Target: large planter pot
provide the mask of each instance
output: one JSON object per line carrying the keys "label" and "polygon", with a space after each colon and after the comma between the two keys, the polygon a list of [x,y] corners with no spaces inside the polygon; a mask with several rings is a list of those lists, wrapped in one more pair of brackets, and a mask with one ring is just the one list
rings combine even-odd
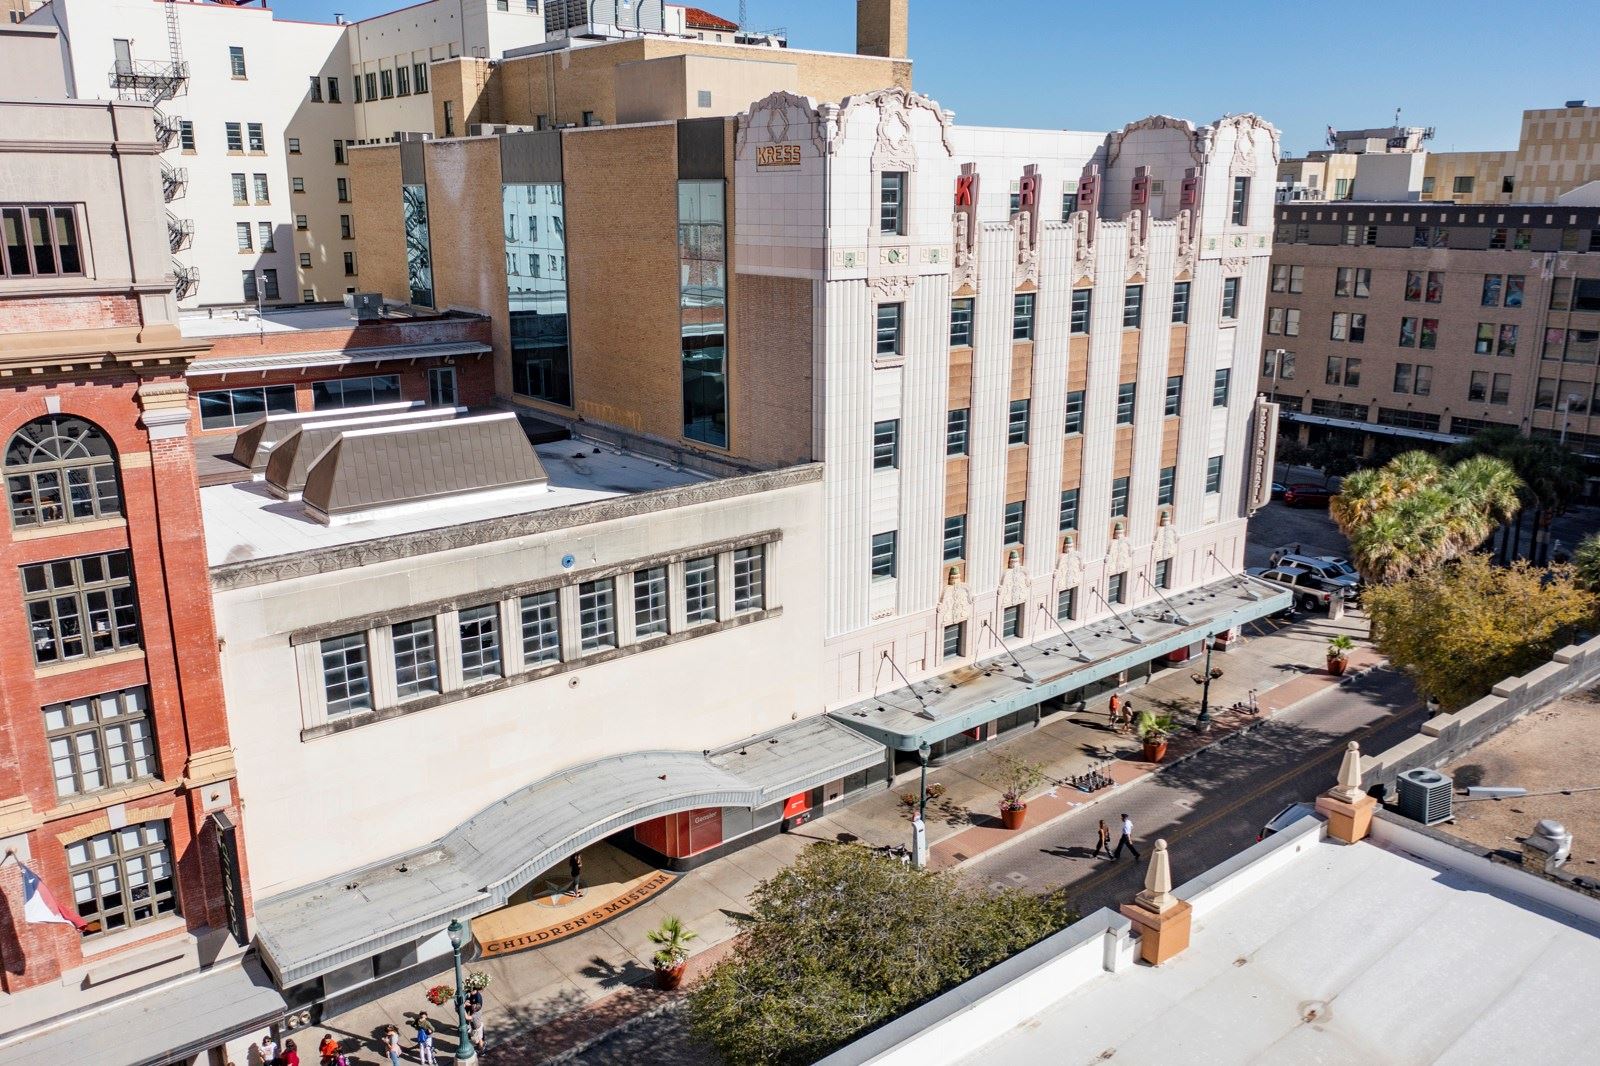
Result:
{"label": "large planter pot", "polygon": [[1157,739],[1147,739],[1142,742],[1142,753],[1144,761],[1154,763],[1160,763],[1167,755],[1168,743],[1165,737]]}
{"label": "large planter pot", "polygon": [[1016,807],[1002,807],[1000,811],[1002,821],[1005,829],[1010,830],[1017,830],[1024,824],[1027,808],[1026,803]]}
{"label": "large planter pot", "polygon": [[1346,670],[1348,663],[1348,658],[1344,657],[1329,657],[1327,660],[1327,666],[1330,674],[1336,676],[1342,675]]}
{"label": "large planter pot", "polygon": [[686,967],[686,962],[680,962],[672,966],[666,967],[656,964],[654,970],[657,984],[660,989],[669,991],[678,989],[682,982]]}

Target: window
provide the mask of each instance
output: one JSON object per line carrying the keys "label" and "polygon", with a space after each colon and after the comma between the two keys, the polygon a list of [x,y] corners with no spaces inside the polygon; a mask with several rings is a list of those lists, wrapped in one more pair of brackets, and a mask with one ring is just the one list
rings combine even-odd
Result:
{"label": "window", "polygon": [[1519,327],[1514,324],[1502,324],[1500,327],[1496,355],[1501,356],[1514,356],[1516,351]]}
{"label": "window", "polygon": [[439,670],[434,619],[426,618],[399,623],[391,627],[397,696],[402,700],[416,696],[440,692]]}
{"label": "window", "polygon": [[1281,335],[1283,331],[1285,318],[1285,308],[1269,308],[1269,317],[1266,332],[1270,335]]}
{"label": "window", "polygon": [[308,228],[308,216],[305,214],[296,214],[295,219],[296,231],[306,231]]}
{"label": "window", "polygon": [[303,252],[298,255],[299,264],[302,269],[312,269],[312,254]]}
{"label": "window", "polygon": [[616,647],[614,583],[611,578],[582,583],[579,586],[579,634],[581,650],[586,653],[605,650]]}
{"label": "window", "polygon": [[4,467],[11,518],[15,529],[110,518],[122,515],[116,458],[107,436],[95,425],[72,416],[51,415],[25,423],[11,438],[5,452]]}
{"label": "window", "polygon": [[393,71],[390,69],[380,69],[379,73],[381,96],[384,99],[391,99],[394,95],[394,88]]}
{"label": "window", "polygon": [[399,375],[391,374],[317,381],[312,383],[313,410],[319,410],[367,406],[374,404],[395,402],[401,399]]}
{"label": "window", "polygon": [[963,559],[965,554],[966,515],[948,516],[944,521],[942,561],[948,562]]}
{"label": "window", "polygon": [[242,126],[239,122],[227,122],[225,128],[226,148],[228,152],[237,153],[242,153],[244,149]]}
{"label": "window", "polygon": [[898,469],[898,420],[888,420],[874,423],[873,457],[873,470]]}
{"label": "window", "polygon": [[180,148],[186,152],[192,152],[196,150],[196,145],[194,129],[194,123],[190,120],[179,120],[179,140]]}
{"label": "window", "polygon": [[713,99],[711,91],[707,90],[697,90],[697,105],[701,108],[709,108],[713,106]]}
{"label": "window", "polygon": [[901,322],[903,305],[898,303],[878,305],[876,313],[876,343],[875,352],[878,357],[893,357],[901,354]]}
{"label": "window", "polygon": [[1488,372],[1472,371],[1468,393],[1469,402],[1485,402],[1490,376]]}
{"label": "window", "polygon": [[1179,414],[1181,404],[1183,379],[1181,375],[1167,377],[1164,404],[1164,416],[1175,416]]}
{"label": "window", "polygon": [[1423,350],[1432,350],[1436,348],[1439,325],[1439,320],[1425,317],[1421,322],[1421,331],[1419,337],[1419,348]]}
{"label": "window", "polygon": [[[1525,276],[1519,275],[1507,275],[1505,281],[1505,301],[1504,306],[1508,308],[1519,308],[1523,306],[1523,302],[1525,283]],[[1585,302],[1581,298],[1573,306],[1573,310],[1600,310],[1600,302],[1586,307]],[[1580,297],[1582,288],[1593,287],[1600,283],[1587,279],[1580,282]]]}
{"label": "window", "polygon": [[65,846],[75,908],[87,925],[83,935],[89,937],[128,928],[177,912],[174,866],[168,844],[168,821],[147,821],[102,833]]}
{"label": "window", "polygon": [[295,413],[295,397],[293,384],[262,387],[245,387],[236,389],[201,392],[198,397],[202,429],[241,427],[250,424],[266,414]]}
{"label": "window", "polygon": [[346,203],[350,201],[348,179],[339,176],[336,181],[337,198],[339,202]]}
{"label": "window", "polygon": [[716,622],[718,609],[717,596],[717,559],[713,555],[688,560],[685,564],[685,611],[687,624],[692,625]]}
{"label": "window", "polygon": [[[345,214],[340,214],[340,222],[341,238],[346,240],[353,239],[353,231],[352,216]],[[299,221],[306,217],[302,215],[297,217],[297,228],[304,229],[307,227]]]}
{"label": "window", "polygon": [[363,101],[362,82],[361,74],[357,72],[353,72],[352,76],[353,92],[353,101],[358,104]]}
{"label": "window", "polygon": [[272,222],[259,222],[257,226],[260,249],[263,253],[275,251],[275,245]]}
{"label": "window", "polygon": [[1492,354],[1497,330],[1496,325],[1492,323],[1480,323],[1477,327],[1474,349],[1475,354]]}
{"label": "window", "polygon": [[1225,320],[1235,320],[1238,316],[1238,303],[1239,277],[1230,277],[1223,280],[1221,317]]}
{"label": "window", "polygon": [[356,275],[355,256],[354,252],[346,251],[343,254],[344,272],[346,276],[352,276]]}
{"label": "window", "polygon": [[1126,600],[1126,572],[1108,576],[1107,582],[1107,602],[1113,604],[1124,604]]}
{"label": "window", "polygon": [[1415,347],[1417,340],[1418,318],[1402,316],[1398,345],[1405,347]]}
{"label": "window", "polygon": [[1176,466],[1169,466],[1161,469],[1159,474],[1157,498],[1157,506],[1173,505],[1175,498],[1175,482]]}
{"label": "window", "polygon": [[327,717],[334,718],[372,709],[371,687],[366,638],[364,632],[331,638],[320,642],[320,652]]}
{"label": "window", "polygon": [[1128,510],[1130,479],[1126,477],[1120,477],[1113,480],[1111,495],[1110,518],[1127,517]]}
{"label": "window", "polygon": [[1409,363],[1396,363],[1392,391],[1399,393],[1410,393],[1412,379],[1413,365]]}
{"label": "window", "polygon": [[1550,410],[1554,408],[1555,404],[1556,380],[1549,378],[1538,378],[1536,387],[1535,410]]}
{"label": "window", "polygon": [[458,615],[458,628],[461,650],[462,678],[466,683],[502,675],[498,604],[486,604],[460,611]]}
{"label": "window", "polygon": [[[301,143],[299,138],[291,137],[287,139],[287,145],[289,154],[293,154],[297,155],[301,154]],[[294,179],[298,182],[302,179]]]}
{"label": "window", "polygon": [[968,444],[968,429],[970,413],[969,409],[955,409],[947,412],[947,431],[946,452],[947,456],[958,456],[967,454]]}
{"label": "window", "polygon": [[1444,275],[1439,272],[1428,272],[1426,280],[1425,301],[1429,303],[1438,303],[1442,302],[1444,280]]}
{"label": "window", "polygon": [[413,78],[415,85],[415,92],[419,94],[428,93],[428,67],[426,63],[420,62],[413,65]]}
{"label": "window", "polygon": [[149,716],[148,689],[140,686],[44,706],[43,713],[57,797],[85,794],[154,775],[157,771],[156,752]]}
{"label": "window", "polygon": [[1341,357],[1331,356],[1327,359],[1325,379],[1325,384],[1336,386],[1341,383],[1343,366],[1343,361]]}
{"label": "window", "polygon": [[1062,491],[1060,507],[1060,527],[1061,531],[1075,530],[1078,525],[1079,490],[1075,488]]}
{"label": "window", "polygon": [[905,199],[906,173],[901,171],[885,171],[880,174],[880,201],[879,230],[881,234],[902,235],[906,232],[904,211]]}
{"label": "window", "polygon": [[1277,264],[1272,267],[1270,286],[1271,291],[1279,293],[1287,291],[1287,286],[1290,266],[1286,264]]}
{"label": "window", "polygon": [[1167,559],[1156,561],[1154,569],[1154,579],[1153,583],[1157,589],[1171,589],[1171,561]]}
{"label": "window", "polygon": [[1070,222],[1072,214],[1078,210],[1078,181],[1068,181],[1063,183],[1061,222]]}
{"label": "window", "polygon": [[1205,493],[1214,494],[1221,492],[1222,469],[1223,459],[1220,455],[1208,458],[1205,487]]}
{"label": "window", "polygon": [[1139,328],[1142,323],[1142,307],[1143,285],[1127,285],[1124,291],[1123,328]]}
{"label": "window", "polygon": [[959,657],[962,653],[965,631],[965,623],[959,622],[944,627],[942,633],[942,658],[946,660]]}
{"label": "window", "polygon": [[129,552],[124,550],[21,566],[23,592],[35,662],[40,665],[102,655],[140,646],[140,634]]}
{"label": "window", "polygon": [[242,79],[247,77],[244,49],[238,46],[230,46],[228,50],[232,78]]}
{"label": "window", "polygon": [[1076,595],[1077,589],[1073,587],[1060,590],[1057,596],[1056,618],[1062,621],[1074,620],[1076,615]]}
{"label": "window", "polygon": [[1010,401],[1008,416],[1008,445],[1024,445],[1028,443],[1030,401],[1026,399]]}
{"label": "window", "polygon": [[1495,373],[1493,377],[1493,383],[1490,403],[1497,405],[1508,405],[1511,379],[1511,374]]}
{"label": "window", "polygon": [[732,578],[733,582],[733,609],[736,614],[762,610],[765,606],[765,546],[754,546],[735,550],[733,554]]}
{"label": "window", "polygon": [[347,161],[346,157],[345,142],[339,139],[335,139],[333,143],[334,145],[334,160],[337,165],[345,165]]}
{"label": "window", "polygon": [[871,541],[871,577],[875,580],[896,578],[897,572],[897,531],[890,531],[873,535]]}
{"label": "window", "polygon": [[1188,311],[1191,282],[1183,281],[1174,284],[1171,320],[1172,324],[1184,324],[1188,322]]}
{"label": "window", "polygon": [[253,247],[251,225],[247,222],[237,222],[236,227],[236,238],[238,249],[242,251],[251,251]]}
{"label": "window", "polygon": [[1291,380],[1295,377],[1296,357],[1294,352],[1281,349],[1276,350],[1267,350],[1264,354],[1264,377],[1273,377],[1273,362],[1276,355],[1277,371],[1277,377],[1281,380]]}
{"label": "window", "polygon": [[1532,230],[1525,228],[1517,228],[1513,238],[1513,250],[1527,250],[1531,249],[1532,236]]}
{"label": "window", "polygon": [[1018,501],[1005,504],[1003,524],[1003,543],[1006,547],[1024,544],[1025,507],[1025,501]]}
{"label": "window", "polygon": [[1413,386],[1413,395],[1426,396],[1431,395],[1432,366],[1425,364],[1416,364]]}
{"label": "window", "polygon": [[1345,365],[1344,383],[1346,387],[1357,387],[1360,383],[1360,372],[1362,360],[1358,358],[1346,357]]}
{"label": "window", "polygon": [[322,93],[322,84],[320,76],[312,75],[309,79],[309,96],[310,102],[322,102],[323,98]]}
{"label": "window", "polygon": [[1224,407],[1228,404],[1230,386],[1231,370],[1227,368],[1220,368],[1215,371],[1213,394],[1213,407]]}
{"label": "window", "polygon": [[[1502,275],[1486,275],[1483,280],[1481,300],[1481,306],[1488,307],[1500,307],[1502,293],[1503,281]],[[1553,298],[1552,307],[1556,306]],[[1552,294],[1556,290],[1552,289]]]}
{"label": "window", "polygon": [[1421,302],[1423,294],[1424,274],[1418,271],[1407,271],[1403,296],[1404,300],[1408,302]]}
{"label": "window", "polygon": [[327,98],[329,103],[337,103],[341,102],[339,81],[337,77],[327,77]]}
{"label": "window", "polygon": [[1001,637],[1006,638],[1018,638],[1021,634],[1021,605],[1013,605],[1004,608],[1002,615]]}
{"label": "window", "polygon": [[1123,383],[1118,386],[1118,391],[1116,413],[1116,425],[1133,424],[1136,396],[1136,383]]}
{"label": "window", "polygon": [[974,298],[953,299],[951,306],[950,347],[966,347],[972,345],[974,304]]}
{"label": "window", "polygon": [[1092,289],[1074,289],[1072,293],[1072,298],[1070,316],[1070,333],[1076,335],[1087,334],[1091,327],[1091,311]]}
{"label": "window", "polygon": [[1035,293],[1019,293],[1014,295],[1013,306],[1013,340],[1033,340],[1034,333]]}
{"label": "window", "polygon": [[1068,436],[1077,435],[1083,432],[1085,393],[1081,389],[1067,393],[1065,404],[1065,418],[1064,433]]}
{"label": "window", "polygon": [[525,665],[531,668],[561,660],[559,592],[553,589],[521,597],[519,602],[522,645]]}
{"label": "window", "polygon": [[[364,84],[366,97],[369,102],[378,99],[377,78],[376,72],[364,72]],[[453,135],[453,131],[447,128],[446,135],[448,136]],[[451,109],[447,106],[447,112]]]}
{"label": "window", "polygon": [[1284,336],[1299,336],[1300,330],[1301,309],[1297,308],[1288,308],[1285,315],[1284,326]]}
{"label": "window", "polygon": [[249,152],[257,153],[265,151],[263,128],[262,123],[247,123],[247,139]]}
{"label": "window", "polygon": [[266,204],[270,202],[269,187],[267,175],[263,173],[254,173],[252,180],[255,202],[259,204]]}
{"label": "window", "polygon": [[668,586],[667,569],[663,567],[653,567],[635,572],[633,576],[634,616],[635,639],[667,634],[668,630]]}
{"label": "window", "polygon": [[1250,177],[1234,177],[1231,210],[1231,220],[1234,225],[1243,226],[1247,224],[1248,203],[1250,187]]}

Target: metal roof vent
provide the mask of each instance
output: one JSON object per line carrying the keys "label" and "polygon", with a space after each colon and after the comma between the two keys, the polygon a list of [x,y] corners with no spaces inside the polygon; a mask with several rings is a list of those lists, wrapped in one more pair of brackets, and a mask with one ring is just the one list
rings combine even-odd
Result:
{"label": "metal roof vent", "polygon": [[1416,768],[1399,773],[1397,782],[1399,811],[1402,815],[1430,826],[1452,819],[1453,780],[1433,769]]}

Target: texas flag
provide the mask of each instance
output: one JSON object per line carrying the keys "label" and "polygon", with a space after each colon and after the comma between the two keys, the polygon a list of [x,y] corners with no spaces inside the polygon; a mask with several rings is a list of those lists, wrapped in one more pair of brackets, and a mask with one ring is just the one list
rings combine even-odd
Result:
{"label": "texas flag", "polygon": [[74,911],[61,907],[40,878],[25,864],[20,863],[24,894],[24,916],[28,922],[70,924],[82,931],[88,926]]}

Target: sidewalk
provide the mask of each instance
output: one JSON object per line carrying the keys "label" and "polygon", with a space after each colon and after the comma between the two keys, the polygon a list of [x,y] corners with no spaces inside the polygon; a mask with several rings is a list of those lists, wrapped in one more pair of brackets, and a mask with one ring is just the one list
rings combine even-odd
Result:
{"label": "sidewalk", "polygon": [[[582,1048],[602,1034],[667,1005],[683,993],[662,993],[652,987],[647,932],[668,915],[678,915],[699,937],[689,976],[707,971],[731,946],[736,915],[754,886],[791,862],[803,848],[817,841],[857,840],[870,845],[909,844],[912,809],[900,796],[918,790],[914,772],[882,791],[793,831],[758,842],[682,876],[670,889],[590,932],[529,952],[473,963],[493,979],[486,993],[488,1064],[539,1062]],[[1077,714],[1057,712],[1032,731],[928,773],[928,784],[942,786],[944,794],[927,805],[931,867],[956,868],[1027,837],[1077,808],[1119,791],[1161,769],[1140,759],[1138,740],[1110,729],[1103,698]],[[1267,619],[1247,627],[1233,651],[1214,654],[1212,665],[1223,673],[1210,687],[1212,727],[1203,735],[1183,727],[1169,742],[1168,766],[1256,719],[1247,712],[1228,709],[1255,694],[1261,717],[1268,717],[1339,684],[1325,669],[1325,643],[1337,632],[1362,640],[1367,627],[1365,616],[1351,615],[1336,622],[1321,616],[1286,626]],[[329,1031],[344,1039],[353,1064],[379,1064],[375,1038],[390,1021],[403,1027],[412,1012],[428,1007],[419,985],[327,1021],[321,1030],[307,1030],[304,1044]],[[999,791],[986,781],[998,749],[1042,764],[1053,786],[1030,800],[1026,827],[1009,833],[998,825]],[[1202,669],[1203,657],[1159,674],[1127,692],[1133,706],[1171,712],[1187,728],[1198,713],[1201,689],[1190,677]],[[1116,784],[1091,795],[1062,784],[1099,766]],[[1380,661],[1363,640],[1352,656],[1351,673]],[[440,1033],[440,1061],[454,1048],[453,1035]],[[439,1021],[448,1009],[431,1011]]]}

